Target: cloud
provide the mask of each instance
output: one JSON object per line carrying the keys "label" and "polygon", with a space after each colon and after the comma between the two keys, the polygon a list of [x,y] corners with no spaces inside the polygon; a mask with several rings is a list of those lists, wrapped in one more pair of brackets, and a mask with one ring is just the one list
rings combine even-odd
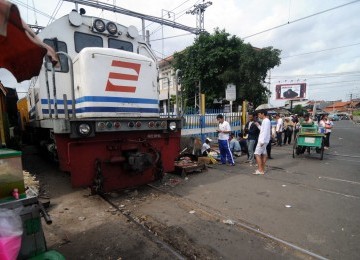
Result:
{"label": "cloud", "polygon": [[[305,0],[299,1],[279,0],[275,1],[267,0],[212,0],[213,4],[207,8],[204,14],[205,29],[210,32],[217,27],[241,38],[281,25],[280,27],[244,40],[259,48],[270,46],[282,50],[282,64],[271,72],[273,76],[272,85],[279,81],[289,80],[306,79],[309,85],[309,98],[330,100],[338,98],[340,92],[351,91],[351,84],[330,83],[328,82],[345,82],[356,78],[346,75],[341,78],[327,77],[319,78],[312,75],[319,74],[345,73],[351,71],[358,71],[360,75],[360,46],[344,47],[327,51],[323,50],[359,43],[360,28],[359,23],[360,2],[358,2],[337,8],[336,7],[348,3],[348,0],[337,0],[319,1]],[[176,22],[192,27],[196,27],[196,15],[183,14],[195,5],[203,2],[195,0],[186,1],[182,0],[171,1],[165,0],[150,1],[146,0],[131,1],[127,0],[118,1],[114,3],[123,8],[145,14],[161,17],[165,10],[172,11],[176,14]],[[170,55],[175,51],[179,51],[192,44],[195,36],[191,35],[177,37],[151,42],[153,48],[160,57],[162,52],[166,55]],[[134,25],[141,30],[141,20],[121,14],[114,14],[85,6],[88,15],[98,15],[105,16],[127,26]],[[166,27],[159,31],[159,25],[146,21],[146,29],[150,30],[151,39],[157,39],[171,37],[177,35],[185,34],[187,32]],[[57,0],[36,1],[36,8],[48,14],[53,13]],[[64,2],[56,17],[64,16],[73,8],[74,4]],[[28,18],[30,23],[34,24],[34,17],[31,11],[20,8],[23,16]],[[38,23],[45,26],[49,19],[38,14]],[[329,83],[331,87],[327,88],[322,85],[315,84]],[[336,8],[327,12],[320,13],[329,8]],[[114,1],[103,1],[113,5]],[[0,70],[0,77],[3,78]],[[315,52],[310,54],[305,53]]]}

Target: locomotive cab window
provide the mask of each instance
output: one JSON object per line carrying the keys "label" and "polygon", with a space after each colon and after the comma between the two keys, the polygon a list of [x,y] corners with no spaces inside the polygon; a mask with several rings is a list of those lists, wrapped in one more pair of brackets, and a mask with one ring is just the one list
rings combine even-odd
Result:
{"label": "locomotive cab window", "polygon": [[[44,39],[44,43],[50,46],[57,52],[61,51],[67,53],[67,46],[65,42],[59,41],[58,42],[57,38],[52,38],[54,39]],[[59,53],[60,67],[55,67],[55,71],[58,72],[62,72],[67,73],[69,70],[68,60],[66,56]],[[51,70],[51,66],[50,61],[47,56],[46,58],[46,62],[50,65],[47,65],[47,69],[50,70]]]}
{"label": "locomotive cab window", "polygon": [[88,47],[103,47],[103,40],[101,37],[84,33],[79,32],[75,32],[74,39],[75,37],[75,50],[78,54],[83,48]]}
{"label": "locomotive cab window", "polygon": [[130,42],[128,42],[120,40],[109,38],[108,43],[109,48],[111,48],[123,50],[131,52],[133,52],[133,44]]}

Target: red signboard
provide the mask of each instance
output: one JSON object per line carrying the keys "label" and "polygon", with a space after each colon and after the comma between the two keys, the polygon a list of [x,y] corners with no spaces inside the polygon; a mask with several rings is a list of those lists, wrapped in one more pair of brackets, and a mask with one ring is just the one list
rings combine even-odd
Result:
{"label": "red signboard", "polygon": [[280,84],[276,85],[275,91],[276,93],[276,99],[279,100],[293,100],[306,98],[306,83],[292,83],[288,84]]}

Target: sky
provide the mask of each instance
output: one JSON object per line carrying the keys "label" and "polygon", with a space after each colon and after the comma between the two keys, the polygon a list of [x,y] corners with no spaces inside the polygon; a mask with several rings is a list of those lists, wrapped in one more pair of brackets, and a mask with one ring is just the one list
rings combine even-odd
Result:
{"label": "sky", "polygon": [[[349,0],[250,0],[211,0],[212,4],[205,9],[204,16],[204,29],[210,33],[216,28],[223,29],[231,35],[235,35],[255,47],[261,48],[270,46],[281,50],[281,65],[269,71],[267,81],[267,85],[273,93],[268,102],[274,106],[283,106],[285,101],[275,99],[274,89],[277,84],[286,84],[300,82],[308,84],[306,96],[309,100],[323,100],[327,101],[340,100],[344,101],[353,98],[360,98],[360,0],[355,1]],[[209,1],[195,0],[131,0],[101,0],[108,4],[114,4],[120,7],[143,14],[161,17],[192,27],[196,27],[196,16],[185,12],[193,9],[195,5],[206,3]],[[166,57],[191,45],[196,37],[188,32],[145,21],[146,28],[150,33],[150,44],[159,58]],[[12,2],[18,5],[22,17],[27,23],[45,26],[49,23],[51,15],[58,18],[69,13],[75,4],[59,0],[13,0]],[[87,10],[87,15],[93,15],[113,20],[126,26],[135,25],[141,33],[141,19],[79,5]],[[0,69],[0,79],[5,86],[17,88],[18,92],[26,91],[28,87],[28,81],[18,85],[11,74],[4,69]]]}

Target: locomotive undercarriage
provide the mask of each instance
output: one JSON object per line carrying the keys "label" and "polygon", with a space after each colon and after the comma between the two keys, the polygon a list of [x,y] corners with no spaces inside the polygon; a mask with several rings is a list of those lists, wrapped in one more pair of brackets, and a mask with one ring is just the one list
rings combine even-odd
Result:
{"label": "locomotive undercarriage", "polygon": [[[165,138],[159,134],[155,135],[147,132],[126,133],[122,132],[120,136],[119,133],[104,133],[91,138],[81,139],[71,139],[66,135],[61,135],[55,134],[56,144],[60,167],[63,171],[67,171],[71,173],[71,182],[74,187],[87,186],[91,187],[94,192],[107,192],[115,190],[139,186],[162,178],[164,170],[172,172],[174,159],[178,151],[178,145],[180,137],[180,133],[167,133]],[[149,139],[145,137],[150,135],[160,137]]]}

